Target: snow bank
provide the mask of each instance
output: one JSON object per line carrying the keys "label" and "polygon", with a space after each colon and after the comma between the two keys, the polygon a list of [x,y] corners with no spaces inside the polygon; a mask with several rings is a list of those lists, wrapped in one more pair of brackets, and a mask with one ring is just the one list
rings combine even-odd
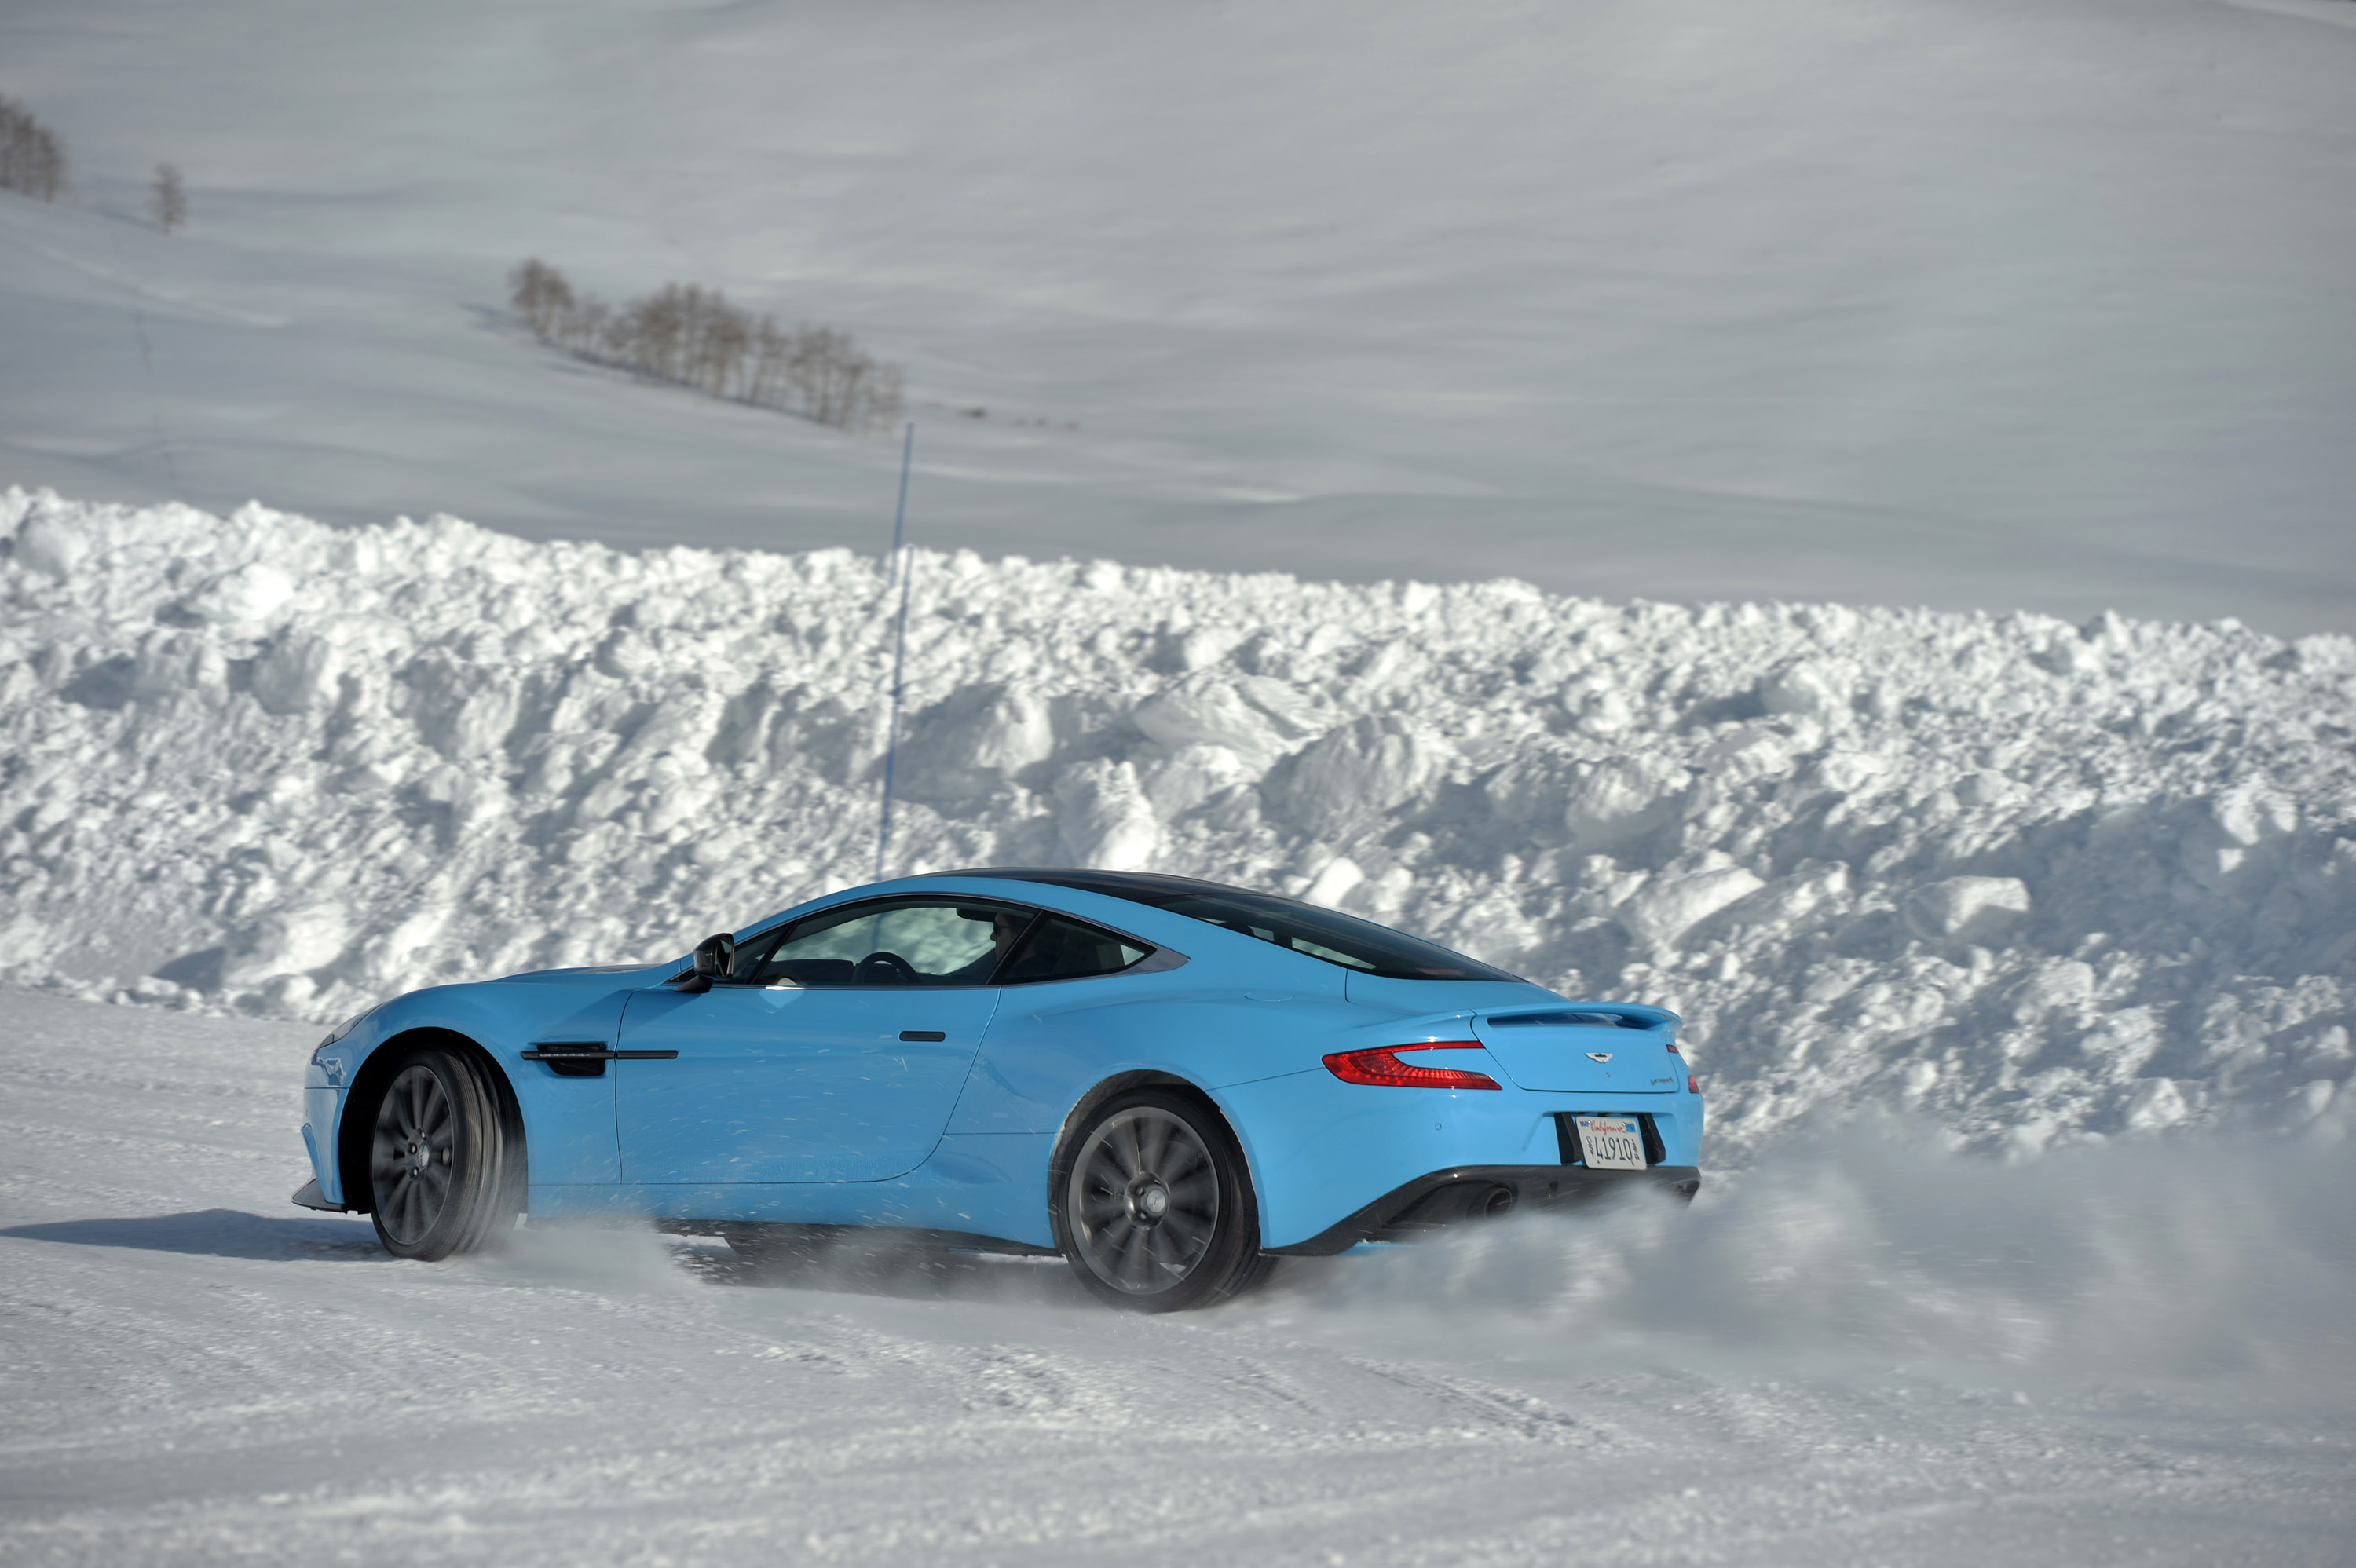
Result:
{"label": "snow bank", "polygon": [[[1151,867],[1303,893],[1426,933],[1571,994],[1632,996],[1685,1012],[1727,1156],[1818,1113],[1883,1102],[2008,1147],[2214,1119],[2229,1104],[2336,1126],[2345,1115],[2356,966],[2356,642],[2331,636],[2286,644],[2241,628],[1783,605],[1619,605],[1545,595],[1523,583],[1361,585],[918,552],[894,873],[989,862]],[[841,550],[788,555],[529,543],[444,518],[343,531],[252,505],[225,520],[183,507],[127,510],[11,490],[1,497],[0,978],[186,1005],[324,1018],[415,984],[550,965],[658,955],[873,871],[891,600],[884,563]]]}

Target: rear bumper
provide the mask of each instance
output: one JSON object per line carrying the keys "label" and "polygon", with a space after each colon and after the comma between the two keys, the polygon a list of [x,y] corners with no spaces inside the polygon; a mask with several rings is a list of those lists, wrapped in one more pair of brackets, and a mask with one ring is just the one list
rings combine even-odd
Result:
{"label": "rear bumper", "polygon": [[1614,1193],[1651,1189],[1681,1201],[1689,1201],[1700,1187],[1700,1170],[1695,1166],[1656,1166],[1643,1171],[1591,1170],[1582,1166],[1551,1165],[1471,1166],[1435,1171],[1404,1183],[1310,1240],[1267,1250],[1287,1256],[1328,1256],[1365,1242],[1408,1242],[1451,1225],[1517,1212],[1576,1208]]}

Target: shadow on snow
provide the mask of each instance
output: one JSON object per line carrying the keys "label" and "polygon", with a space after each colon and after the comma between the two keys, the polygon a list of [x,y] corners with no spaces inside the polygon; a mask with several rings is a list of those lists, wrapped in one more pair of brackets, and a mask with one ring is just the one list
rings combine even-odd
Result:
{"label": "shadow on snow", "polygon": [[89,1246],[119,1248],[263,1261],[391,1261],[380,1246],[372,1227],[364,1221],[320,1217],[266,1218],[233,1210],[213,1209],[173,1214],[83,1219],[15,1226],[0,1231],[0,1237]]}

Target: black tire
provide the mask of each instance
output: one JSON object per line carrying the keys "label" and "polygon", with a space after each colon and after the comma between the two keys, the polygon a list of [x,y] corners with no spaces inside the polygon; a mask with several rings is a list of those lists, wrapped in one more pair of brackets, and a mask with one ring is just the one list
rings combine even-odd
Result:
{"label": "black tire", "polygon": [[1244,1293],[1265,1278],[1276,1260],[1260,1253],[1258,1215],[1246,1162],[1221,1118],[1200,1100],[1170,1088],[1143,1087],[1118,1094],[1089,1112],[1061,1149],[1050,1182],[1056,1244],[1083,1284],[1102,1300],[1123,1309],[1165,1313],[1212,1305]]}
{"label": "black tire", "polygon": [[422,1046],[406,1051],[395,1061],[372,1114],[369,1163],[373,1221],[383,1246],[397,1256],[428,1262],[478,1251],[512,1230],[523,1199],[521,1149],[509,1135],[497,1089],[481,1068],[466,1056],[440,1047]]}

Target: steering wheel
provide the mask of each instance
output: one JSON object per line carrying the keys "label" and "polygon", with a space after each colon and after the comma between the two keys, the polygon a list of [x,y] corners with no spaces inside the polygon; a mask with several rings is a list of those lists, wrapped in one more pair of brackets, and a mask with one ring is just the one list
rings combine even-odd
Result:
{"label": "steering wheel", "polygon": [[909,962],[896,954],[886,951],[872,953],[857,962],[853,971],[854,985],[913,985],[918,981],[917,973]]}

